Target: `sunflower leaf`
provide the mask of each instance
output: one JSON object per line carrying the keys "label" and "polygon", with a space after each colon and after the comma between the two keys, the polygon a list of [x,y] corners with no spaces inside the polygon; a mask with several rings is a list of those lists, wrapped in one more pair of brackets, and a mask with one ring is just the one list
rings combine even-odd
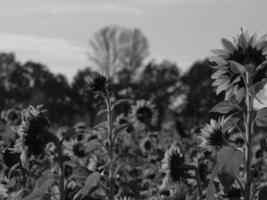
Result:
{"label": "sunflower leaf", "polygon": [[83,167],[78,167],[74,168],[74,170],[72,174],[68,179],[68,180],[73,179],[77,180],[75,181],[80,180],[87,180],[85,179],[89,176],[90,172],[87,168]]}
{"label": "sunflower leaf", "polygon": [[210,181],[207,188],[206,196],[206,200],[215,200],[215,195],[216,191],[215,186],[213,181]]}
{"label": "sunflower leaf", "polygon": [[210,112],[215,112],[223,114],[227,114],[228,113],[236,108],[239,108],[234,104],[233,103],[233,102],[229,100],[225,100],[227,101],[223,101],[217,104],[212,108]]}
{"label": "sunflower leaf", "polygon": [[266,78],[256,83],[249,88],[249,91],[252,96],[255,96],[259,91],[263,89],[267,82],[267,79]]}
{"label": "sunflower leaf", "polygon": [[47,171],[45,171],[42,176],[38,179],[33,190],[30,194],[23,198],[21,199],[24,200],[39,200],[43,199],[43,196],[48,193],[49,188],[54,184],[55,180],[55,175],[49,170]]}
{"label": "sunflower leaf", "polygon": [[206,193],[206,200],[215,200],[215,196],[216,190],[213,180],[217,174],[219,170],[219,167],[218,162],[213,169],[212,174],[211,174],[209,182]]}
{"label": "sunflower leaf", "polygon": [[217,156],[217,160],[219,167],[220,172],[221,170],[233,175],[238,176],[239,169],[243,161],[244,157],[244,153],[242,149],[240,148],[234,148],[226,146],[225,146],[218,152]]}
{"label": "sunflower leaf", "polygon": [[125,103],[129,103],[132,101],[129,99],[120,99],[116,101],[112,104],[111,110],[112,109],[113,111],[115,107],[121,104]]}
{"label": "sunflower leaf", "polygon": [[79,198],[79,197],[82,198],[89,194],[90,194],[90,192],[94,190],[97,187],[100,180],[100,176],[101,176],[99,172],[94,172],[90,174],[86,180],[85,184],[84,185],[80,190],[74,197],[73,199],[75,200]]}
{"label": "sunflower leaf", "polygon": [[235,181],[235,180],[232,176],[227,173],[223,171],[218,173],[218,177],[223,187],[224,191],[224,193],[228,193],[229,190],[232,186]]}
{"label": "sunflower leaf", "polygon": [[260,109],[257,113],[256,118],[255,118],[257,126],[262,127],[266,127],[267,125],[267,107]]}

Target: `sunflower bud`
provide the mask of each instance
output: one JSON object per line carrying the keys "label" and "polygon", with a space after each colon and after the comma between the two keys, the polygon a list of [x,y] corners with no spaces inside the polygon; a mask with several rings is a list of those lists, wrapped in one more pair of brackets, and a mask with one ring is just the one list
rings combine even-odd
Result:
{"label": "sunflower bud", "polygon": [[86,88],[90,91],[97,93],[100,93],[106,95],[107,93],[107,81],[106,77],[102,75],[97,72],[93,72],[92,74],[86,77],[85,78]]}

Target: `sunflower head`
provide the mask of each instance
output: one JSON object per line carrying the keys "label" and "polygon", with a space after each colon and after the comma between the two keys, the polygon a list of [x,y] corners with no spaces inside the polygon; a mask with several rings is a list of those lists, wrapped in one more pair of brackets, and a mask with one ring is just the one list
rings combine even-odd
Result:
{"label": "sunflower head", "polygon": [[72,149],[75,156],[76,155],[78,157],[82,158],[86,156],[86,153],[85,148],[83,144],[84,143],[77,142],[79,143],[74,144]]}
{"label": "sunflower head", "polygon": [[151,151],[151,150],[153,147],[153,145],[151,141],[147,136],[146,138],[144,138],[141,142],[140,146],[143,153],[145,153]]}
{"label": "sunflower head", "polygon": [[45,110],[42,110],[42,106],[37,106],[35,109],[33,106],[29,106],[28,108],[21,111],[21,125],[20,125],[18,130],[20,134],[23,138],[22,140],[24,143],[28,148],[28,152],[37,155],[42,153],[45,148],[46,145],[49,141],[47,137],[47,131],[50,126],[50,124],[48,118],[46,117]]}
{"label": "sunflower head", "polygon": [[185,159],[183,155],[180,150],[180,148],[177,144],[173,144],[170,149],[165,152],[165,154],[162,165],[162,169],[165,171],[166,171],[168,177],[170,178],[171,182],[177,183],[185,179],[188,175],[187,170],[185,167]]}
{"label": "sunflower head", "polygon": [[228,192],[227,194],[223,195],[224,198],[228,200],[240,200],[242,196],[242,193],[240,188],[232,187]]}
{"label": "sunflower head", "polygon": [[217,121],[213,119],[211,119],[209,124],[206,124],[204,128],[201,129],[201,134],[200,138],[202,141],[200,145],[200,147],[201,147],[208,150],[217,150],[221,148],[223,146],[227,144],[226,140],[227,136],[227,134],[223,129],[224,124],[226,121],[227,120],[222,117]]}
{"label": "sunflower head", "polygon": [[81,140],[78,139],[78,137],[73,137],[69,140],[65,140],[63,144],[64,144],[65,148],[65,150],[64,152],[68,154],[70,156],[74,156],[79,159],[86,158],[88,155],[85,143],[85,139]]}
{"label": "sunflower head", "polygon": [[[222,39],[222,42],[224,49],[216,50],[212,50],[216,55],[209,60],[214,64],[215,73],[211,76],[213,80],[214,78],[213,86],[217,87],[216,92],[218,94],[224,91],[225,93],[225,99],[229,99],[235,96],[238,101],[242,101],[244,94],[244,90],[245,84],[249,84],[253,85],[257,83],[266,81],[267,75],[267,67],[266,63],[267,59],[267,42],[264,37],[257,39],[255,34],[251,36],[248,32],[244,32],[241,29],[241,33],[235,38],[233,43],[226,39]],[[260,88],[258,86],[256,93],[257,93],[263,88],[264,82]],[[245,74],[249,74],[249,80],[244,80]]]}
{"label": "sunflower head", "polygon": [[107,79],[106,77],[102,75],[97,72],[93,72],[92,74],[86,77],[85,78],[86,88],[90,91],[97,93],[106,94],[107,92]]}
{"label": "sunflower head", "polygon": [[19,110],[14,108],[10,108],[12,109],[9,109],[5,111],[4,110],[1,114],[1,117],[3,121],[12,125],[19,125],[21,122],[21,114]]}
{"label": "sunflower head", "polygon": [[10,150],[9,149],[8,147],[3,153],[3,161],[5,165],[9,168],[10,168],[14,165],[18,163],[19,163],[20,159],[20,155],[19,153],[15,153]]}
{"label": "sunflower head", "polygon": [[150,125],[154,123],[155,123],[156,114],[155,112],[154,105],[152,104],[148,101],[142,100],[138,100],[136,103],[136,105],[132,106],[132,111],[131,116],[136,120],[134,121],[138,121],[144,124],[149,126]]}

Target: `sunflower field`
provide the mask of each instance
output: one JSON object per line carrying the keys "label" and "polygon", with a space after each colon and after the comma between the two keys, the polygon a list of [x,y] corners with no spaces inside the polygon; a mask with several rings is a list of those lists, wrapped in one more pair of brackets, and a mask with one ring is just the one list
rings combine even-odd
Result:
{"label": "sunflower field", "polygon": [[41,64],[30,62],[23,64],[17,62],[13,54],[0,54],[0,89],[1,93],[0,106],[1,110],[0,135],[1,160],[0,165],[0,199],[13,200],[223,200],[267,200],[267,139],[266,135],[267,117],[267,108],[263,107],[262,96],[267,79],[267,43],[266,36],[258,37],[242,30],[239,34],[231,40],[221,39],[223,49],[212,50],[213,56],[203,61],[196,62],[184,75],[174,63],[167,61],[160,63],[151,61],[142,69],[135,73],[125,67],[117,73],[116,79],[88,68],[79,71],[70,85],[63,76],[53,74]]}

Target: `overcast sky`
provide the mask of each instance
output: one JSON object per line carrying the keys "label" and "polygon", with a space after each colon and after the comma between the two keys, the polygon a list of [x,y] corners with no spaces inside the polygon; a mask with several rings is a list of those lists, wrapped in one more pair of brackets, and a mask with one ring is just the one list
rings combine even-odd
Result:
{"label": "overcast sky", "polygon": [[251,32],[257,32],[259,35],[267,33],[267,20],[266,16],[267,0],[0,0],[0,51],[10,51],[15,52],[18,59],[23,62],[30,60],[46,64],[52,71],[64,73],[69,78],[73,76],[77,70],[89,65],[87,54],[88,42],[94,32],[107,25],[118,25],[133,28],[140,28],[149,41],[150,45],[150,59],[154,58],[159,61],[166,59],[177,62],[178,66],[183,69],[187,69],[195,60],[202,59],[209,55],[211,49],[221,48],[220,39],[222,37],[230,38],[240,32],[240,27],[243,27]]}

